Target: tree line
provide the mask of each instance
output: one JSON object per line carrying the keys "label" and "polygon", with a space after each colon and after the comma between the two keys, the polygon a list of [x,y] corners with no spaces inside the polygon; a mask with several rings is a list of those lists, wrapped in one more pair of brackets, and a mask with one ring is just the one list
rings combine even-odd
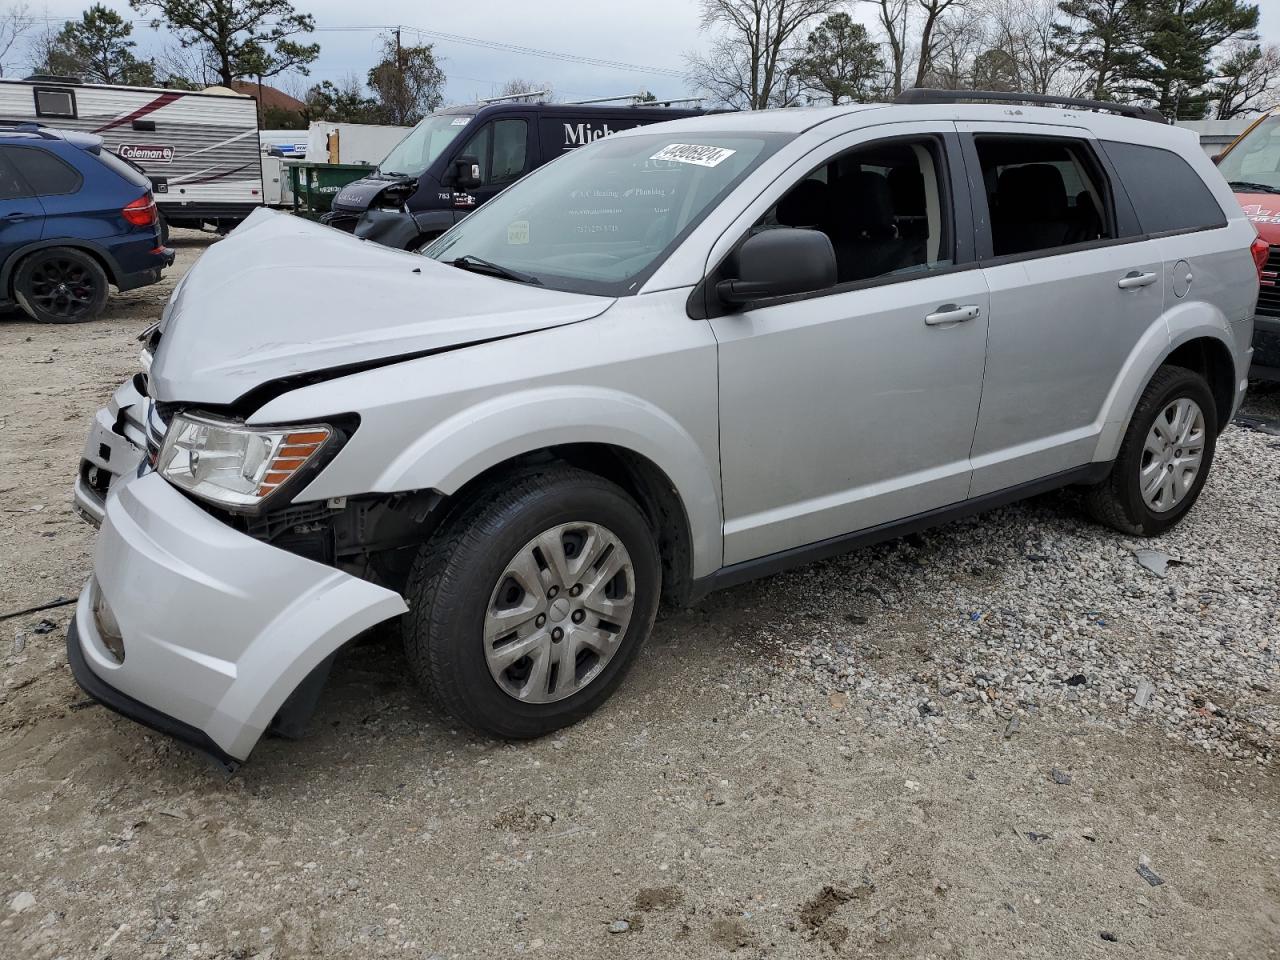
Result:
{"label": "tree line", "polygon": [[[706,49],[686,56],[690,83],[718,105],[756,109],[802,104],[889,100],[910,86],[1031,92],[1148,104],[1177,119],[1229,118],[1271,107],[1280,97],[1280,47],[1258,41],[1258,7],[1241,0],[700,0]],[[98,3],[77,18],[39,31],[24,2],[0,12],[0,76],[25,41],[31,72],[76,77],[93,82],[199,89],[215,84],[280,82],[303,106],[295,111],[264,105],[264,126],[302,127],[312,120],[410,124],[442,105],[446,75],[432,45],[405,43],[398,29],[382,34],[374,65],[365,74],[312,84],[309,69],[320,55],[313,16],[297,12],[288,0],[129,0],[132,8],[173,39],[169,46],[154,57],[140,56],[130,20]],[[519,95],[550,86],[513,79],[501,93]],[[867,13],[871,30],[852,14]]]}
{"label": "tree line", "polygon": [[[833,103],[890,100],[909,86],[989,90],[1073,96],[1150,105],[1173,119],[1231,118],[1271,107],[1280,99],[1280,47],[1258,41],[1258,6],[1237,0],[701,0],[702,24],[711,41],[705,51],[685,56],[694,83],[721,104],[750,110],[817,102]],[[854,19],[853,12],[869,13],[872,30]]]}

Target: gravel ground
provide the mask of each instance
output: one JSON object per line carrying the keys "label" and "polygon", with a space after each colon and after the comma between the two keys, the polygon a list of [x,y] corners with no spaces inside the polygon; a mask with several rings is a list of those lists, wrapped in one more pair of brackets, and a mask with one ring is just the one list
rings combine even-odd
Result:
{"label": "gravel ground", "polygon": [[[342,657],[306,740],[267,740],[232,778],[180,748],[85,701],[65,667],[66,608],[4,621],[0,634],[0,791],[7,821],[0,843],[0,958],[562,957],[1280,957],[1280,663],[1276,626],[1280,584],[1280,437],[1234,425],[1221,438],[1215,468],[1196,511],[1159,541],[1133,542],[1082,521],[1075,495],[1064,492],[725,592],[660,622],[632,677],[599,713],[559,736],[528,744],[493,743],[458,730],[407,683],[402,656],[383,629]],[[136,365],[136,335],[210,239],[178,233],[179,262],[163,284],[114,299],[107,319],[68,329],[0,317],[5,376],[0,395],[0,613],[76,593],[90,569],[93,533],[69,511],[69,489],[89,415]],[[1256,388],[1245,413],[1261,421],[1280,419],[1280,390]],[[1170,559],[1162,577],[1139,563],[1138,550],[1156,550]]]}

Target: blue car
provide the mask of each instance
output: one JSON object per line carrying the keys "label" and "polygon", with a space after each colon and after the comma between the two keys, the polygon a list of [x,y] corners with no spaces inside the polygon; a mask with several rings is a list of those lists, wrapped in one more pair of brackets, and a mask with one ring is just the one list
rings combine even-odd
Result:
{"label": "blue car", "polygon": [[0,303],[15,303],[37,322],[72,323],[96,319],[105,308],[112,284],[121,292],[160,281],[163,268],[173,263],[173,253],[162,245],[158,215],[148,179],[138,168],[102,149],[101,137],[60,131],[30,123],[0,124]]}

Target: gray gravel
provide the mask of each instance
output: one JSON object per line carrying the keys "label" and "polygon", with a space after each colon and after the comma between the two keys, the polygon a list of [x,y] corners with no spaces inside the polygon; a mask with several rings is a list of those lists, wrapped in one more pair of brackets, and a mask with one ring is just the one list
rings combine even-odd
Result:
{"label": "gray gravel", "polygon": [[[1232,425],[1219,440],[1216,462],[1200,503],[1184,522],[1159,539],[1132,541],[1083,520],[1080,505],[1070,493],[1059,493],[774,578],[761,585],[756,609],[772,609],[760,634],[778,653],[766,669],[784,677],[803,677],[866,701],[876,722],[922,729],[943,740],[958,726],[997,718],[1009,721],[1049,713],[1117,725],[1153,724],[1169,737],[1228,758],[1266,764],[1275,756],[1280,730],[1280,499],[1280,441],[1268,434]],[[1137,562],[1142,550],[1168,555],[1168,569],[1161,577]],[[1262,388],[1249,409],[1266,413],[1278,406],[1276,389]],[[782,710],[772,692],[755,709]]]}

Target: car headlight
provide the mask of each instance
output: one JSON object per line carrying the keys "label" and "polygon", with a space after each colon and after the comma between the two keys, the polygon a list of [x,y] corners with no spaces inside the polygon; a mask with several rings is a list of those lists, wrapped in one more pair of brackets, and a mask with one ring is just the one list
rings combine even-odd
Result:
{"label": "car headlight", "polygon": [[176,486],[198,497],[233,508],[254,508],[315,460],[334,435],[333,427],[324,424],[277,427],[250,427],[240,422],[184,413],[174,415],[166,433],[157,462],[157,471]]}

